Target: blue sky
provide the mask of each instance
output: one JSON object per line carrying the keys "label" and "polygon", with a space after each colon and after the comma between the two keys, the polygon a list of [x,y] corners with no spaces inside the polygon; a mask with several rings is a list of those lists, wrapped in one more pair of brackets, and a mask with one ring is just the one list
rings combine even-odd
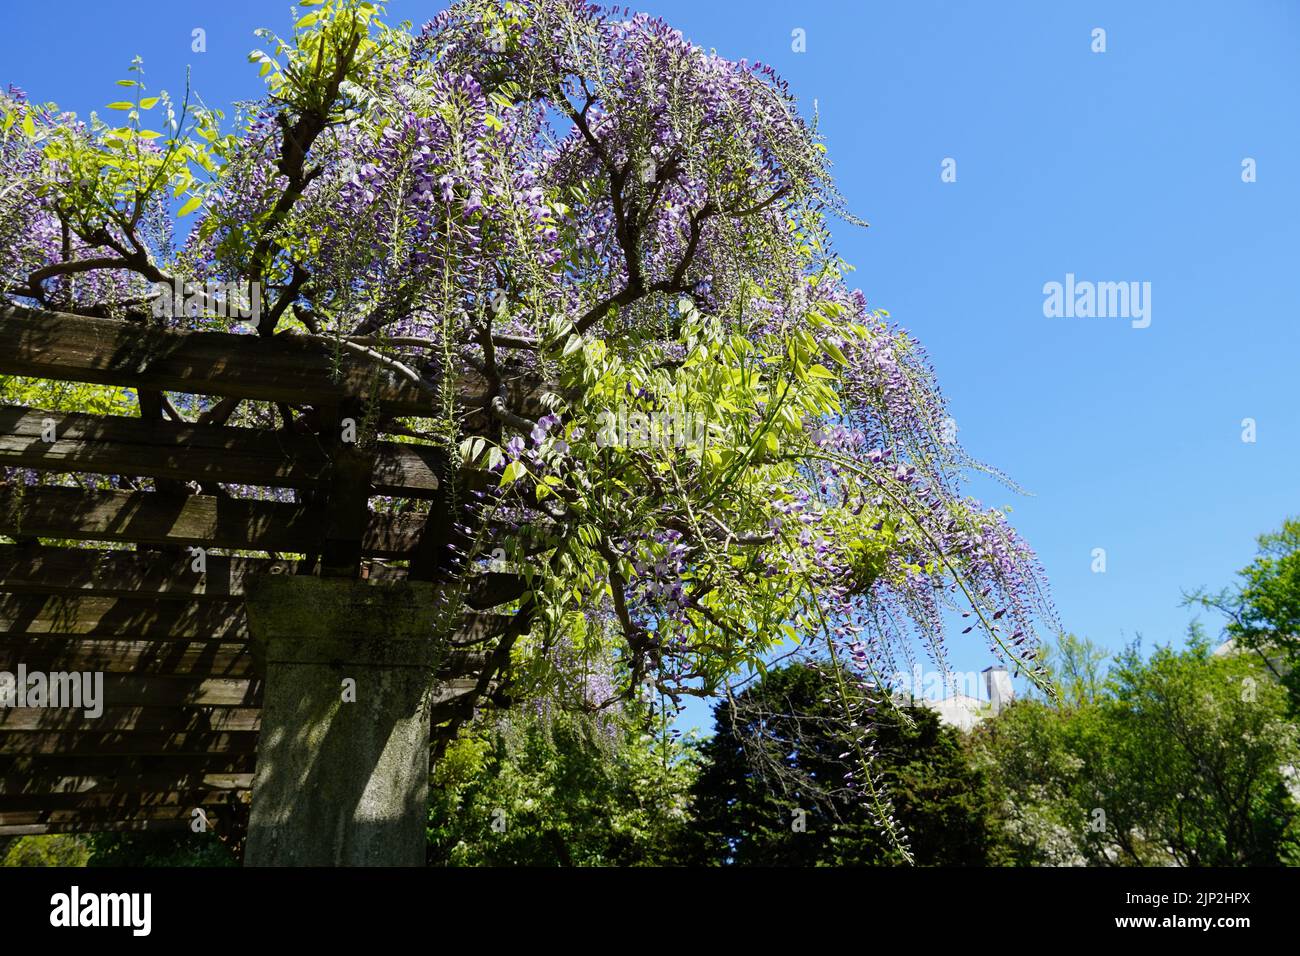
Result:
{"label": "blue sky", "polygon": [[[1034,492],[1028,499],[979,481],[972,488],[988,505],[1012,504],[1014,522],[1041,554],[1064,626],[1114,649],[1141,633],[1147,642],[1180,641],[1191,614],[1179,606],[1182,589],[1223,585],[1254,555],[1254,537],[1300,511],[1300,417],[1296,399],[1300,298],[1300,4],[1289,2],[790,3],[785,0],[641,0],[632,7],[662,15],[703,47],[776,65],[808,111],[816,99],[841,191],[870,228],[837,227],[837,248],[858,267],[854,282],[927,345],[966,449]],[[258,95],[261,86],[246,59],[257,25],[288,30],[289,4],[240,0],[206,3],[153,0],[114,4],[74,2],[10,5],[0,43],[0,80],[82,113],[112,100],[133,54],[144,56],[149,86],[180,92],[189,63],[195,88],[211,107]],[[1151,325],[1137,330],[1124,318],[1046,318],[1042,286],[1069,273],[1081,280],[1151,282]],[[991,662],[981,640],[952,636],[952,664],[976,671]],[[427,20],[440,3],[393,0],[389,19]],[[206,30],[207,52],[190,51],[194,27]],[[1093,28],[1106,30],[1106,53],[1091,52]],[[1107,572],[1092,572],[1093,548],[1106,549]],[[944,159],[956,160],[957,182],[940,181]],[[1242,182],[1242,160],[1255,159],[1257,182]],[[1242,442],[1242,419],[1256,421],[1256,442]],[[795,29],[806,31],[806,52],[791,50]]]}

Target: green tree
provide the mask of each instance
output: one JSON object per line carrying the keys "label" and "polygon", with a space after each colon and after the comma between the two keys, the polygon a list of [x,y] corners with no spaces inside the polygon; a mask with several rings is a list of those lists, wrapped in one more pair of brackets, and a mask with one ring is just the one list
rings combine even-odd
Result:
{"label": "green tree", "polygon": [[1086,862],[1080,848],[1081,834],[1088,820],[1072,787],[1083,771],[1083,761],[1067,744],[1067,727],[1073,716],[1039,700],[1027,699],[1014,702],[992,719],[975,726],[970,736],[972,763],[986,773],[993,790],[1008,851],[1009,862],[1019,866],[1050,865],[1079,865]]}
{"label": "green tree", "polygon": [[9,867],[77,867],[86,865],[90,852],[86,836],[72,834],[52,834],[48,835],[36,835],[0,840],[0,866]]}
{"label": "green tree", "polygon": [[239,862],[230,848],[211,832],[194,834],[187,829],[182,831],[140,832],[112,832],[92,834],[87,838],[91,852],[86,865],[94,867],[227,867],[239,866]]}
{"label": "green tree", "polygon": [[[797,663],[773,670],[744,692],[715,707],[715,735],[702,746],[704,762],[693,790],[696,824],[689,860],[700,865],[877,865],[903,863],[902,854],[880,830],[874,813],[858,788],[843,782],[856,766],[851,754],[857,733],[833,701],[834,673],[828,666]],[[916,863],[923,865],[982,865],[1000,861],[993,801],[981,774],[969,766],[957,732],[941,724],[936,714],[926,709],[899,710],[883,702],[876,707],[869,737],[875,788],[884,787]]]}
{"label": "green tree", "polygon": [[1057,638],[1054,645],[1044,645],[1042,659],[1046,668],[1052,676],[1054,690],[1067,706],[1077,706],[1095,702],[1103,694],[1106,677],[1105,663],[1111,655],[1106,650],[1088,639],[1063,631]]}
{"label": "green tree", "polygon": [[690,751],[671,736],[646,734],[628,714],[607,711],[595,717],[571,713],[541,714],[519,709],[507,719],[480,722],[466,731],[436,764],[432,780],[428,854],[431,865],[548,866],[599,865],[660,865],[673,862],[673,853],[689,820],[687,796],[694,769]]}
{"label": "green tree", "polygon": [[1057,864],[1226,866],[1267,865],[1288,861],[1295,852],[1296,804],[1287,788],[1287,775],[1298,759],[1296,725],[1287,718],[1286,694],[1254,656],[1242,654],[1216,656],[1195,631],[1185,651],[1161,646],[1145,661],[1135,645],[1118,656],[1104,694],[1096,701],[1056,707],[1035,701],[1018,703],[976,730],[973,743],[978,760],[994,780],[1016,862]]}
{"label": "green tree", "polygon": [[1239,582],[1216,593],[1198,591],[1189,596],[1187,602],[1221,612],[1226,618],[1225,633],[1241,648],[1250,652],[1288,689],[1293,713],[1300,713],[1300,627],[1300,519],[1287,518],[1279,531],[1263,534],[1258,539],[1258,555],[1250,565],[1238,572]]}
{"label": "green tree", "polygon": [[192,834],[187,830],[175,832],[113,832],[86,834],[57,834],[21,837],[10,841],[7,846],[0,846],[0,865],[7,867],[80,867],[84,866],[135,867],[190,867],[237,866],[238,862],[231,850],[213,834]]}

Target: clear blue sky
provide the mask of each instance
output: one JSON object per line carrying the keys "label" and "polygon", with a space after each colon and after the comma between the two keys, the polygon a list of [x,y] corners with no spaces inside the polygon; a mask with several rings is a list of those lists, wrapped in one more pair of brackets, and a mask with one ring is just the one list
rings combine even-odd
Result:
{"label": "clear blue sky", "polygon": [[[974,488],[987,504],[1012,504],[1015,523],[1040,552],[1065,626],[1115,649],[1140,632],[1148,642],[1179,641],[1191,614],[1178,606],[1182,589],[1226,583],[1254,554],[1253,538],[1300,510],[1300,419],[1296,391],[1300,303],[1300,2],[788,2],[784,0],[641,0],[632,7],[663,15],[700,45],[775,65],[809,110],[815,97],[844,196],[872,228],[838,227],[837,242],[871,301],[915,332],[929,348],[966,448],[1035,493],[1023,499],[983,483]],[[256,25],[287,29],[289,5],[263,0],[98,2],[8,3],[0,43],[0,79],[82,113],[111,100],[133,54],[144,56],[150,86],[179,92],[190,63],[196,88],[211,106],[258,95],[261,85],[245,60]],[[1070,273],[1088,280],[1151,282],[1151,326],[1136,330],[1122,318],[1045,318],[1043,285]],[[954,667],[976,671],[991,662],[974,637],[952,639]],[[422,22],[442,7],[438,2],[393,0],[389,15]],[[190,52],[193,27],[207,30],[207,53]],[[1107,549],[1107,573],[1091,573],[1092,549]],[[1107,30],[1107,53],[1090,52],[1095,27]],[[1241,420],[1257,420],[1257,442],[1241,442]],[[1241,162],[1256,159],[1258,182],[1242,183]],[[941,183],[941,162],[957,162],[957,182]],[[791,31],[806,30],[806,53],[791,51]]]}

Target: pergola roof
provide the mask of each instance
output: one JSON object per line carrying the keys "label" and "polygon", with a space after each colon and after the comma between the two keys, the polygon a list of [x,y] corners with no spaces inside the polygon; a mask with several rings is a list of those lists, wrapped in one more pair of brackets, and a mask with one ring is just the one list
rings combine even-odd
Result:
{"label": "pergola roof", "polygon": [[[436,578],[419,559],[431,547],[429,526],[447,522],[446,463],[434,445],[380,441],[366,445],[362,481],[349,481],[323,428],[313,434],[166,420],[62,413],[13,406],[0,408],[0,465],[56,474],[119,475],[155,479],[150,491],[0,484],[0,532],[18,543],[0,546],[0,670],[104,672],[103,714],[92,719],[73,709],[0,707],[0,836],[48,832],[186,827],[199,806],[217,832],[238,833],[244,824],[257,751],[263,681],[250,641],[243,600],[247,583],[258,575],[319,573],[325,555],[340,554],[372,582]],[[384,364],[303,336],[168,331],[151,325],[9,307],[0,308],[0,373],[137,388],[143,417],[161,389],[336,409],[364,399],[382,415],[432,415],[430,396]],[[524,579],[512,573],[479,573],[464,581],[464,618],[440,672],[442,686],[433,710],[434,742],[446,739],[492,689],[503,637],[527,629],[523,616],[491,611],[522,596]],[[458,383],[467,428],[484,424],[490,402],[471,375]],[[293,503],[232,497],[224,484],[297,489]],[[430,502],[429,514],[373,512],[365,500],[376,495]],[[189,547],[231,552],[206,555],[206,571],[193,570]]]}

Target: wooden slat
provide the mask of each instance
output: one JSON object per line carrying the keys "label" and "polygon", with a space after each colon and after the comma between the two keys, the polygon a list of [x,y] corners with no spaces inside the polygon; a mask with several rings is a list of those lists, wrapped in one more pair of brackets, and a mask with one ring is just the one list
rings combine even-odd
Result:
{"label": "wooden slat", "polygon": [[0,734],[0,754],[27,755],[33,754],[158,755],[193,753],[255,753],[259,734],[249,732],[187,732],[177,733],[155,732],[133,733],[109,732],[31,732],[33,733]]}
{"label": "wooden slat", "polygon": [[35,731],[82,730],[150,732],[218,731],[237,732],[256,731],[260,728],[261,710],[253,707],[160,707],[121,706],[105,708],[98,718],[87,718],[81,711],[49,708],[0,708],[0,732],[6,733]]}
{"label": "wooden slat", "polygon": [[[163,546],[168,545],[304,553],[320,549],[325,524],[322,510],[305,505],[197,495],[178,497],[150,492],[96,491],[59,487],[18,488],[7,486],[0,489],[0,532],[11,536],[121,542]],[[368,556],[406,557],[417,544],[422,519],[414,516],[372,514],[361,545]]]}
{"label": "wooden slat", "polygon": [[211,780],[227,780],[230,787],[238,789],[240,781],[246,778],[250,783],[255,769],[255,753],[201,753],[160,756],[127,756],[48,754],[22,755],[0,755],[0,792],[11,793],[64,790],[69,788],[129,791],[136,789],[165,790],[216,789]]}
{"label": "wooden slat", "polygon": [[[103,707],[137,706],[165,707],[170,706],[208,706],[261,707],[262,681],[255,678],[192,678],[168,676],[125,674],[105,674],[103,684]],[[476,685],[476,679],[471,677],[454,677],[442,680],[440,688],[433,696],[433,703],[440,704],[471,691]]]}
{"label": "wooden slat", "polygon": [[[189,561],[159,561],[157,555],[145,552],[0,544],[0,591],[19,593],[76,594],[87,596],[148,597],[155,600],[205,600],[245,596],[247,581],[258,574],[296,574],[299,562],[208,555],[205,575],[191,570]],[[522,575],[487,571],[470,579],[465,600],[470,607],[482,610],[518,599],[527,587]],[[364,569],[370,583],[393,583],[406,579],[406,569],[371,561]]]}
{"label": "wooden slat", "polygon": [[[93,672],[181,677],[221,677],[240,678],[258,676],[258,666],[249,644],[224,642],[134,641],[112,641],[77,638],[36,638],[26,636],[0,640],[0,671],[16,672],[19,665],[25,665],[27,672]],[[488,652],[453,649],[441,662],[437,675],[445,681],[477,674],[487,662]],[[7,725],[0,710],[0,729]]]}
{"label": "wooden slat", "polygon": [[139,640],[148,638],[182,640],[246,641],[249,637],[246,612],[243,602],[231,600],[188,603],[174,601],[157,602],[142,598],[121,598],[28,594],[0,594],[0,641],[7,642],[20,635],[79,635]]}
{"label": "wooden slat", "polygon": [[477,679],[466,677],[456,677],[442,680],[439,686],[431,698],[431,704],[437,706],[464,696],[476,687]]}
{"label": "wooden slat", "polygon": [[[108,673],[142,673],[194,676],[217,676],[240,677],[253,675],[253,656],[247,643],[212,641],[145,641],[93,640],[80,637],[24,637],[0,638],[0,671],[15,671],[19,664],[25,664],[28,671],[98,671]],[[0,710],[0,729],[6,726],[4,712]]]}
{"label": "wooden slat", "polygon": [[453,650],[445,657],[440,666],[438,673],[439,677],[444,680],[456,679],[478,674],[487,663],[490,656],[489,652],[481,651]]}
{"label": "wooden slat", "polygon": [[0,794],[0,813],[68,811],[66,810],[117,810],[125,819],[133,816],[136,811],[149,807],[186,807],[190,809],[198,807],[227,806],[235,793],[229,790],[204,790],[115,792],[76,792],[12,794]]}
{"label": "wooden slat", "polygon": [[[255,773],[186,773],[182,771],[162,771],[150,774],[136,774],[116,773],[98,774],[76,773],[65,775],[51,773],[15,780],[0,777],[0,794],[30,794],[35,797],[60,793],[127,793],[198,789],[234,793],[251,790]],[[214,756],[226,757],[235,755],[222,754]]]}
{"label": "wooden slat", "polygon": [[104,676],[103,694],[105,707],[132,706],[211,706],[256,707],[261,705],[261,681],[250,678],[186,678],[169,676],[108,674]]}
{"label": "wooden slat", "polygon": [[154,600],[202,601],[244,596],[246,581],[259,574],[296,574],[299,562],[207,555],[205,573],[193,572],[189,561],[160,561],[156,553],[133,551],[46,547],[19,545],[0,545],[0,590],[17,593],[76,594],[87,596],[148,597]]}
{"label": "wooden slat", "polygon": [[434,397],[386,366],[345,351],[336,357],[327,346],[286,334],[269,338],[231,333],[170,331],[144,324],[78,316],[8,305],[0,307],[0,374],[41,377],[133,388],[179,391],[269,401],[337,405],[350,396],[376,395],[384,412],[397,415],[434,415]]}
{"label": "wooden slat", "polygon": [[94,824],[78,823],[11,825],[0,825],[0,837],[18,837],[32,835],[42,835],[97,832],[171,832],[189,829],[189,821],[182,819],[172,819],[159,821],[122,821],[102,822]]}
{"label": "wooden slat", "polygon": [[[188,826],[191,818],[191,807],[145,807],[134,810],[118,810],[114,808],[93,808],[73,810],[0,812],[0,835],[64,832],[88,832],[107,829],[145,829],[137,824],[169,821],[181,826]],[[215,805],[204,808],[209,830],[221,833],[223,824],[231,822],[234,812],[225,806]]]}
{"label": "wooden slat", "polygon": [[482,644],[502,635],[510,626],[513,619],[513,614],[484,612],[465,615],[461,627],[453,636],[451,641],[453,646],[463,648]]}
{"label": "wooden slat", "polygon": [[[178,424],[163,420],[61,413],[17,407],[0,407],[0,464],[57,473],[83,472],[324,490],[328,486],[330,458],[315,435],[290,435],[280,431]],[[432,446],[381,442],[374,446],[375,462],[371,478],[374,493],[402,497],[433,498],[437,493],[441,454]],[[51,429],[56,441],[46,441]]]}
{"label": "wooden slat", "polygon": [[510,573],[488,571],[477,574],[470,580],[465,600],[469,606],[478,610],[484,610],[517,600],[524,594],[528,587],[528,582],[522,575]]}

